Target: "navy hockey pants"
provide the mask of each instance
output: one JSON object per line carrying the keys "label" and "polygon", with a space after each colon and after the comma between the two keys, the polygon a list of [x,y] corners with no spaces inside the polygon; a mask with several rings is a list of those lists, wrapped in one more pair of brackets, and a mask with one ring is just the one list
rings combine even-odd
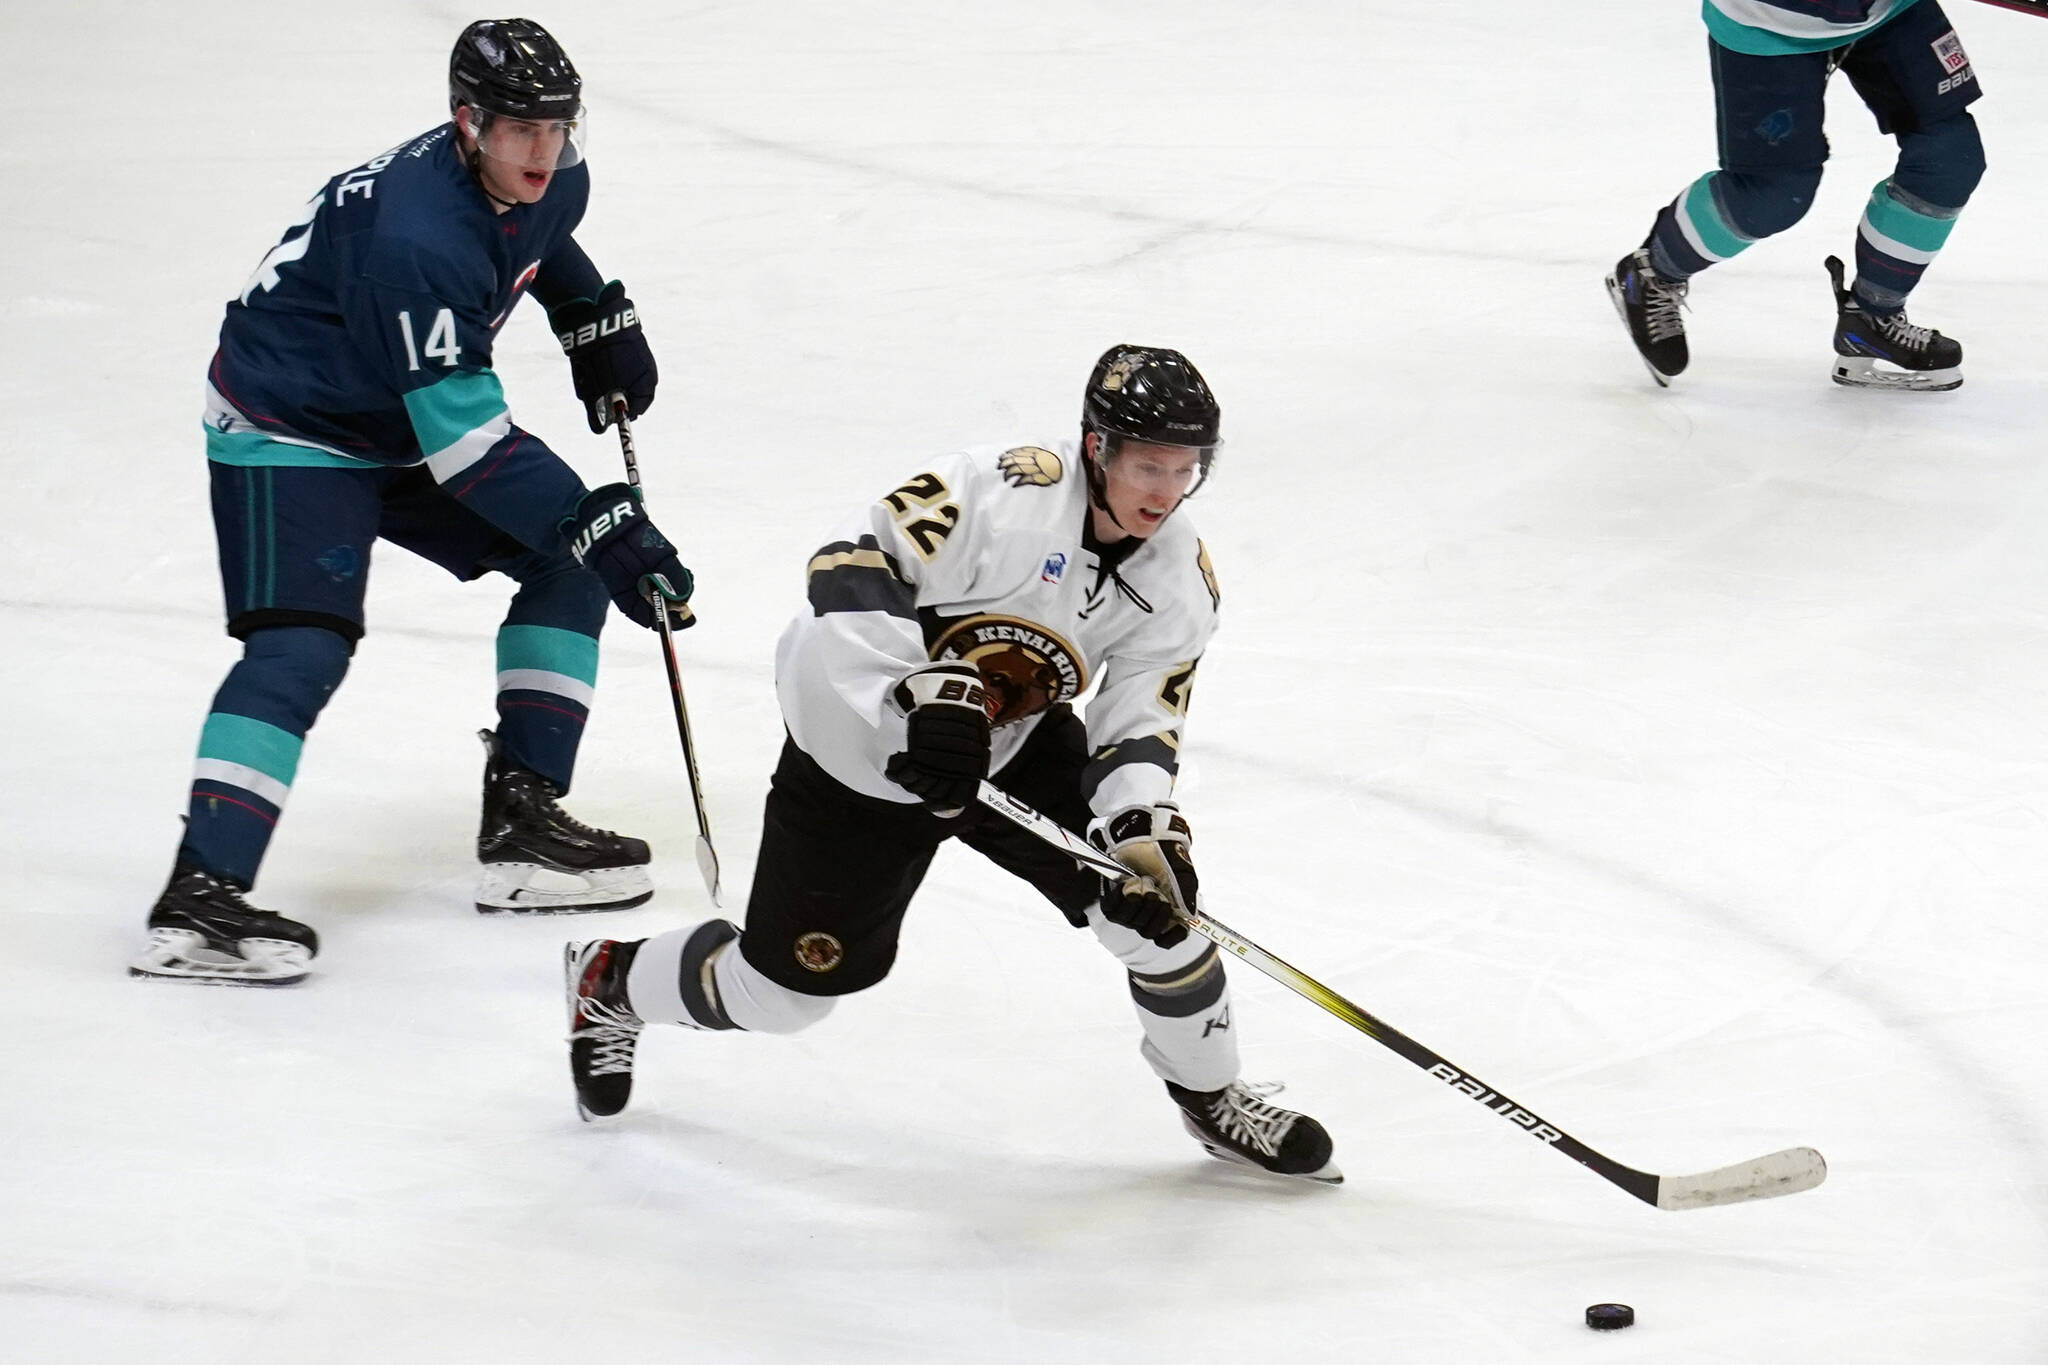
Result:
{"label": "navy hockey pants", "polygon": [[1823,127],[1825,85],[1839,66],[1885,133],[1894,137],[1901,149],[1894,172],[1874,188],[1858,229],[1856,292],[1868,306],[1882,310],[1900,307],[1938,251],[1986,168],[1976,123],[1966,109],[1981,93],[1973,70],[1937,0],[1923,1],[1851,45],[1825,52],[1767,56],[1742,54],[1709,40],[1719,137],[1720,169],[1702,176],[1660,213],[1650,239],[1654,266],[1666,278],[1683,279],[1794,225],[1810,208],[1829,150]]}
{"label": "navy hockey pants", "polygon": [[600,580],[560,548],[548,554],[528,549],[443,492],[424,468],[345,468],[211,464],[212,498],[229,633],[246,646],[216,695],[201,735],[180,859],[243,887],[251,886],[293,780],[306,734],[343,677],[365,626],[364,602],[372,545],[381,538],[419,555],[466,581],[495,570],[521,584],[496,636],[499,735],[510,762],[537,772],[566,792],[594,690],[600,633],[610,601]]}

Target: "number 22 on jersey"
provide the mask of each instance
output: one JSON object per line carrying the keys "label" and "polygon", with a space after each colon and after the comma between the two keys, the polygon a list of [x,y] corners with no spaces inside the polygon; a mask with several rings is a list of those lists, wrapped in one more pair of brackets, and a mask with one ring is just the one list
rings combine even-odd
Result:
{"label": "number 22 on jersey", "polygon": [[890,507],[899,526],[923,559],[929,561],[960,520],[960,510],[957,504],[946,500],[951,492],[937,474],[928,472],[919,475],[884,497],[881,501]]}

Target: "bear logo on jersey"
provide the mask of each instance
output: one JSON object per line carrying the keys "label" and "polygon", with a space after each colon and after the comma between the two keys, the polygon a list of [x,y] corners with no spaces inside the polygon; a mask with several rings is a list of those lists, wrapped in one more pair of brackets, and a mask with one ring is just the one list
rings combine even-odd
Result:
{"label": "bear logo on jersey", "polygon": [[1075,648],[1039,625],[1011,617],[976,615],[946,623],[929,651],[933,661],[958,660],[971,663],[979,670],[992,707],[991,724],[1000,727],[1041,712],[1056,703],[1074,698],[1085,689],[1086,675]]}
{"label": "bear logo on jersey", "polygon": [[1041,447],[1026,446],[1009,449],[999,458],[999,470],[1006,481],[1014,487],[1033,486],[1042,487],[1054,485],[1063,477],[1063,464],[1059,454]]}

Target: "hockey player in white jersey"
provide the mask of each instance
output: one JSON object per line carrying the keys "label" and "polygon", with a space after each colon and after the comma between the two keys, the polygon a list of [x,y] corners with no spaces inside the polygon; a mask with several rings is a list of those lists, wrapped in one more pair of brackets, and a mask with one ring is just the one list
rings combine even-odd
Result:
{"label": "hockey player in white jersey", "polygon": [[[1192,903],[1198,889],[1188,825],[1172,801],[1182,727],[1197,664],[1215,627],[1219,591],[1205,551],[1180,506],[1209,476],[1220,437],[1220,408],[1200,373],[1178,351],[1118,345],[1100,357],[1087,383],[1079,447],[985,447],[937,461],[849,520],[809,563],[807,601],[778,644],[776,682],[788,734],[771,787],[744,927],[717,919],[640,941],[595,940],[566,950],[571,1069],[584,1118],[614,1116],[628,1104],[637,1036],[647,1023],[789,1034],[822,1020],[838,998],[878,984],[892,968],[903,918],[939,844],[954,837],[1031,884],[1124,964],[1143,1034],[1142,1054],[1179,1108],[1184,1125],[1212,1154],[1283,1176],[1338,1182],[1329,1135],[1316,1120],[1269,1103],[1274,1088],[1243,1083],[1224,969],[1217,949],[1174,916],[1166,878]],[[1142,871],[1112,886],[976,803],[984,777]],[[1071,704],[1092,686],[1084,723]]]}

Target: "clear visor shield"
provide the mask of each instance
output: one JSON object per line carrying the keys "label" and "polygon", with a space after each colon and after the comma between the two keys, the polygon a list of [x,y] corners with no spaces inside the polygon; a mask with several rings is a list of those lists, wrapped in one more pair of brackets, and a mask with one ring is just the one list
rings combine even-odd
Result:
{"label": "clear visor shield", "polygon": [[587,127],[587,112],[579,105],[572,118],[531,120],[465,108],[460,114],[465,129],[474,139],[480,154],[517,171],[550,172],[581,163]]}
{"label": "clear visor shield", "polygon": [[1165,445],[1111,436],[1106,441],[1107,453],[1102,462],[1105,473],[1114,474],[1118,479],[1164,501],[1190,498],[1205,482],[1215,463],[1217,446]]}

